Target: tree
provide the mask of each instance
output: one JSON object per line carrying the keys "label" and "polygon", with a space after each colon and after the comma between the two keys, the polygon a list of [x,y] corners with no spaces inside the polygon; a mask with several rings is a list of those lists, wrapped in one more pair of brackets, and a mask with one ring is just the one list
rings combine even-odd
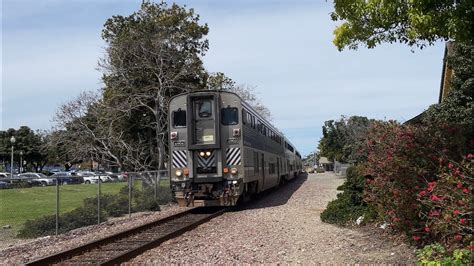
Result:
{"label": "tree", "polygon": [[457,134],[460,150],[451,151],[461,157],[465,152],[472,152],[474,149],[474,120],[473,116],[474,110],[474,74],[473,61],[471,52],[474,47],[473,45],[455,44],[452,55],[448,57],[447,63],[453,70],[454,74],[450,84],[451,88],[448,95],[441,103],[430,106],[426,112],[422,115],[422,123],[432,128],[435,127],[439,129],[439,136],[448,131],[444,129],[449,128],[448,133],[444,138],[453,138],[455,132],[462,134]]}
{"label": "tree", "polygon": [[348,118],[342,117],[337,121],[332,120],[326,121],[322,129],[323,136],[320,141],[318,147],[320,151],[320,155],[326,157],[330,160],[336,160],[341,162],[358,161],[365,161],[365,156],[362,150],[367,133],[374,120],[369,120],[368,118],[359,116],[352,116]]}
{"label": "tree", "polygon": [[228,77],[224,73],[218,72],[209,74],[207,81],[206,89],[211,90],[220,90],[233,92],[240,96],[240,97],[254,108],[256,112],[266,119],[272,121],[271,111],[262,103],[260,99],[256,97],[255,89],[251,87],[243,85],[237,85],[235,81]]}
{"label": "tree", "polygon": [[[0,131],[0,156],[3,162],[8,161],[11,163],[11,145],[10,138],[13,136],[16,140],[14,144],[14,156],[15,164],[19,165],[20,157],[23,162],[24,160],[23,169],[33,169],[36,171],[40,171],[45,164],[47,155],[42,148],[43,142],[42,133],[33,131],[28,126],[21,126],[18,130],[11,128],[6,131]],[[20,152],[23,154],[20,156]]]}
{"label": "tree", "polygon": [[126,137],[127,127],[123,125],[130,119],[130,113],[122,112],[118,112],[104,104],[100,94],[91,92],[84,92],[71,101],[59,107],[55,117],[56,129],[49,137],[49,150],[59,150],[63,151],[57,156],[65,163],[75,163],[93,160],[99,162],[104,166],[109,165],[113,165],[125,169],[144,170],[149,169],[152,163],[149,152],[147,140],[138,138],[138,141]]}
{"label": "tree", "polygon": [[166,150],[168,130],[167,117],[167,105],[170,98],[175,95],[183,92],[190,91],[203,87],[207,76],[202,65],[201,57],[208,50],[208,41],[202,38],[208,33],[208,26],[199,24],[199,16],[195,14],[193,9],[187,9],[174,4],[169,8],[164,2],[158,4],[154,3],[144,2],[141,6],[140,10],[129,16],[114,16],[105,23],[102,36],[107,45],[106,56],[100,63],[100,69],[104,72],[103,79],[105,86],[103,92],[105,105],[119,113],[129,114],[129,119],[122,124],[128,128],[124,133],[127,139],[133,139],[136,143],[145,138],[151,141],[147,145],[156,148],[148,153],[155,157],[153,166],[163,170],[166,157]]}
{"label": "tree", "polygon": [[472,0],[441,0],[433,1],[429,0],[415,1],[353,0],[334,0],[334,11],[330,14],[333,21],[343,21],[334,31],[334,43],[339,50],[346,48],[355,49],[362,45],[372,48],[382,43],[391,43],[398,42],[422,48],[439,40],[453,40],[457,42],[470,43],[472,39]]}

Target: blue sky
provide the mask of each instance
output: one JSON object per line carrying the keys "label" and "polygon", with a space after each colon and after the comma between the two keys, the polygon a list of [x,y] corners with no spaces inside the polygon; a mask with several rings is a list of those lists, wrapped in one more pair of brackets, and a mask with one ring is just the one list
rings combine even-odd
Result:
{"label": "blue sky", "polygon": [[[332,33],[336,24],[328,18],[332,8],[332,1],[202,1],[177,1],[195,9],[203,23],[208,23],[210,48],[204,59],[206,69],[211,72],[223,72],[238,83],[253,86],[264,104],[268,106],[274,116],[274,124],[289,137],[303,155],[314,150],[321,135],[321,127],[325,120],[337,119],[342,115],[362,115],[372,118],[404,121],[413,117],[437,102],[444,45],[441,43],[413,53],[409,47],[401,45],[383,45],[373,49],[360,48],[356,51],[338,51],[332,44]],[[26,125],[34,129],[49,129],[57,107],[85,90],[96,90],[101,87],[100,72],[96,71],[98,59],[103,56],[104,44],[100,37],[102,26],[106,19],[115,14],[127,15],[138,9],[141,0],[128,1],[112,0],[47,0],[2,0],[2,67],[1,130]]]}

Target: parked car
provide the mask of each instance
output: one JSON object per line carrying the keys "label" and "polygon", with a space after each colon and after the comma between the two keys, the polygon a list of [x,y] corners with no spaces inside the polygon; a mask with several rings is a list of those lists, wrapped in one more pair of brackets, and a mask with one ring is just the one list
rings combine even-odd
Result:
{"label": "parked car", "polygon": [[[91,171],[79,171],[75,173],[77,174],[77,175],[82,177],[84,181],[85,184],[97,183],[99,177],[95,175],[95,173]],[[103,181],[102,178],[101,181]]]}
{"label": "parked car", "polygon": [[0,189],[6,189],[10,187],[10,184],[8,182],[0,181]]}
{"label": "parked car", "polygon": [[0,178],[6,178],[10,177],[10,174],[2,172],[0,172]]}
{"label": "parked car", "polygon": [[70,184],[80,184],[84,182],[84,181],[83,177],[79,176],[74,172],[57,172],[50,176],[52,178],[57,178],[59,183],[59,184],[63,185]]}
{"label": "parked car", "polygon": [[107,175],[110,179],[111,181],[116,182],[124,181],[124,176],[120,173],[115,173],[108,171],[102,171],[98,173]]}
{"label": "parked car", "polygon": [[56,183],[56,179],[54,178],[49,177],[41,173],[35,173],[31,172],[29,173],[22,173],[18,175],[19,177],[31,179],[33,181],[35,181],[42,186],[55,185]]}

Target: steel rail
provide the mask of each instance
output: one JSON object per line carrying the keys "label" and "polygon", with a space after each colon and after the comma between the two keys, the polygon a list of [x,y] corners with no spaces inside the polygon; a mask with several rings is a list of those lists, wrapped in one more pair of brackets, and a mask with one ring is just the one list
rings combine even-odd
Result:
{"label": "steel rail", "polygon": [[[73,248],[31,261],[24,265],[48,265],[65,262],[75,256],[82,255],[92,251],[102,246],[116,242],[139,234],[153,228],[161,225],[165,225],[185,216],[194,214],[198,211],[205,209],[203,208],[195,208],[157,220],[104,238]],[[137,242],[144,242],[137,247],[126,250],[121,253],[101,262],[97,261],[92,264],[107,265],[115,265],[128,260],[140,254],[149,249],[156,247],[162,243],[196,227],[225,212],[224,207],[210,213],[205,213],[203,217],[196,220],[167,232],[165,234],[151,240],[141,241]]]}

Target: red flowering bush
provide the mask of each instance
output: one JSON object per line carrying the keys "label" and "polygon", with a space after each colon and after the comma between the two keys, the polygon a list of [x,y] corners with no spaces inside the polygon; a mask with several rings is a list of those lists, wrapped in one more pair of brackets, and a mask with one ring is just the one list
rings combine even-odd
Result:
{"label": "red flowering bush", "polygon": [[465,247],[470,244],[472,232],[470,228],[472,224],[472,214],[469,210],[472,203],[471,192],[473,188],[472,167],[472,155],[462,156],[459,152],[473,147],[464,144],[462,136],[458,138],[455,134],[460,131],[452,128],[403,125],[391,121],[387,122],[376,122],[369,131],[365,151],[367,155],[366,174],[369,178],[365,189],[364,200],[372,205],[382,219],[389,222],[393,229],[404,232],[414,241],[421,244],[436,241],[452,245]]}
{"label": "red flowering bush", "polygon": [[420,217],[425,224],[425,228],[424,232],[416,232],[428,239],[438,239],[442,240],[450,246],[467,246],[473,241],[472,234],[472,207],[473,171],[473,154],[468,154],[464,160],[459,164],[452,162],[445,164],[441,163],[437,181],[429,182],[418,194],[418,200],[423,207],[421,212]]}

